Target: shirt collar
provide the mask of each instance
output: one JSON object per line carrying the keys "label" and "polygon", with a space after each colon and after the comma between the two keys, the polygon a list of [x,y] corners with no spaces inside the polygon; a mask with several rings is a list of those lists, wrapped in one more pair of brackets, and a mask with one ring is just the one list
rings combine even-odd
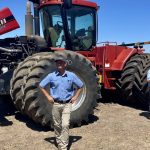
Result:
{"label": "shirt collar", "polygon": [[67,76],[67,72],[66,70],[62,76],[59,71],[57,71],[55,72],[56,76],[68,77]]}

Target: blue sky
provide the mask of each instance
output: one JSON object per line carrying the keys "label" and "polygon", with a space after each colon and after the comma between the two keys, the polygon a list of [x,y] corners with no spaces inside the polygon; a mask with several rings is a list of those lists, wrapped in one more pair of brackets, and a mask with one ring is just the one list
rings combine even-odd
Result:
{"label": "blue sky", "polygon": [[[99,38],[98,40],[99,42],[108,41],[120,43],[124,42],[127,43],[131,42],[150,41],[150,1],[148,0],[90,0],[97,3],[100,7],[100,9],[98,13],[99,25],[98,24],[99,29],[98,34]],[[13,13],[19,23],[21,27],[21,28],[1,36],[0,38],[10,37],[14,37],[16,35],[24,35],[24,16],[26,8],[25,6],[26,4],[26,0],[0,0],[0,9],[4,8],[5,7],[9,7]],[[150,52],[150,45],[146,46],[145,45],[146,52]]]}

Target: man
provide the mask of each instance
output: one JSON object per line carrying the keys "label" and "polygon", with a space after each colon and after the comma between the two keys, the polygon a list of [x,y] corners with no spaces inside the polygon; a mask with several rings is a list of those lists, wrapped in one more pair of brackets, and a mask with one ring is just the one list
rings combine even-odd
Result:
{"label": "man", "polygon": [[[82,81],[73,73],[68,71],[66,71],[67,62],[65,58],[61,57],[58,57],[55,61],[57,70],[54,72],[49,74],[40,82],[39,87],[41,91],[46,97],[49,102],[53,104],[52,113],[53,120],[54,124],[54,128],[56,139],[58,145],[58,149],[61,150],[67,150],[67,148],[69,140],[69,129],[70,115],[72,103],[74,103],[77,99],[82,89],[83,85]],[[48,84],[50,84],[50,94],[43,88]],[[78,86],[77,87],[77,91],[75,93],[73,86],[74,85]]]}
{"label": "man", "polygon": [[147,73],[147,77],[148,87],[149,91],[148,92],[148,96],[149,108],[149,114],[148,118],[150,119],[150,68]]}

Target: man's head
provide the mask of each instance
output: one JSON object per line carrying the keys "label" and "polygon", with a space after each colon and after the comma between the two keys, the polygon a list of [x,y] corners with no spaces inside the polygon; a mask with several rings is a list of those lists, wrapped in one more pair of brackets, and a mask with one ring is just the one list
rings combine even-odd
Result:
{"label": "man's head", "polygon": [[59,70],[57,71],[64,71],[67,65],[67,61],[64,57],[60,56],[58,56],[55,60],[57,69]]}

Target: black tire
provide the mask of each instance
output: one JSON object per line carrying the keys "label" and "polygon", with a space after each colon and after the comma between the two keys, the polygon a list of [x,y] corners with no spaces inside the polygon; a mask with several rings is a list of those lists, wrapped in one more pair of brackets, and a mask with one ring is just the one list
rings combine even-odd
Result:
{"label": "black tire", "polygon": [[122,95],[124,102],[130,103],[135,104],[133,103],[141,104],[146,106],[148,103],[148,95],[147,93],[148,89],[146,81],[147,72],[150,67],[150,56],[146,54],[137,54],[129,59],[124,68],[122,73],[120,83],[121,83],[121,87]]}
{"label": "black tire", "polygon": [[143,104],[146,105],[147,109],[148,108],[148,104],[150,100],[148,99],[150,98],[149,95],[149,89],[147,81],[147,73],[150,68],[150,54],[144,54],[145,65],[143,69],[143,75],[141,79],[142,86],[141,87],[141,99],[140,99]]}
{"label": "black tire", "polygon": [[22,100],[23,96],[23,92],[22,89],[24,77],[28,74],[28,68],[32,66],[31,65],[35,64],[34,63],[34,61],[32,58],[31,60],[29,59],[31,61],[26,61],[19,64],[17,68],[15,70],[13,76],[11,80],[10,88],[11,90],[10,89],[10,94],[14,103],[16,108],[22,112],[23,98]]}
{"label": "black tire", "polygon": [[[64,51],[62,52],[56,52],[53,54],[46,53],[46,54],[41,56],[41,53],[37,54],[38,56],[39,54],[39,59],[34,58],[34,65],[30,67],[28,73],[24,79],[22,88],[23,92],[23,100],[22,107],[25,113],[35,121],[40,123],[43,125],[50,125],[52,121],[51,110],[52,105],[48,103],[47,99],[43,96],[39,90],[36,85],[36,83],[40,82],[47,74],[54,71],[56,67],[55,64],[54,59],[59,55],[65,55],[69,61],[69,65],[67,66],[67,70],[69,70],[73,72],[78,75],[80,79],[84,82],[84,89],[79,99],[77,104],[73,106],[73,110],[71,113],[71,123],[72,125],[77,124],[78,126],[81,125],[82,121],[84,121],[88,122],[88,115],[92,113],[93,113],[93,108],[96,104],[96,101],[98,97],[99,88],[98,84],[98,80],[96,74],[96,69],[92,66],[91,62],[81,55],[70,51]],[[49,87],[46,88],[49,89]]]}
{"label": "black tire", "polygon": [[[23,113],[23,109],[22,109],[24,101],[23,103],[23,82],[24,84],[23,80],[25,80],[25,79],[28,74],[30,70],[30,67],[35,65],[35,60],[39,59],[39,55],[35,54],[35,55],[27,57],[24,61],[19,63],[17,67],[14,71],[10,84],[10,94],[13,101],[13,104],[14,102],[16,108]],[[42,53],[43,55],[46,53]]]}

